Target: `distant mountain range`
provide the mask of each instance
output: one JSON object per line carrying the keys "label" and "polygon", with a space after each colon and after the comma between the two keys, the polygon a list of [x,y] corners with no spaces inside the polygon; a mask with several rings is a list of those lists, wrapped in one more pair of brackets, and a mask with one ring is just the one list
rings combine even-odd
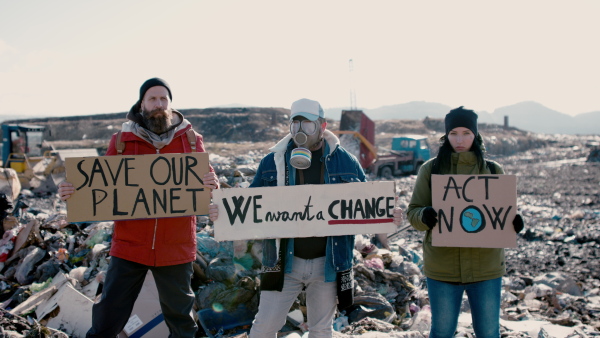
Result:
{"label": "distant mountain range", "polygon": [[[521,129],[537,133],[556,134],[600,134],[600,111],[596,111],[572,116],[550,109],[536,102],[528,101],[498,108],[492,113],[484,111],[477,111],[480,123],[492,123],[504,125],[504,116],[508,116],[509,125]],[[419,101],[415,101],[407,103],[381,107],[374,109],[362,109],[372,120],[395,119],[422,119],[428,116],[432,118],[444,118],[448,111],[454,108],[443,104]],[[343,108],[330,108],[325,110],[327,115],[334,119],[339,119]]]}
{"label": "distant mountain range", "polygon": [[[484,111],[477,111],[480,123],[491,123],[503,125],[505,116],[508,116],[509,125],[520,129],[537,133],[552,134],[600,134],[600,111],[596,111],[572,116],[550,109],[536,102],[526,101],[507,106],[498,108],[492,113]],[[443,118],[452,107],[438,103],[419,101],[414,101],[406,103],[381,107],[373,109],[361,109],[373,120],[406,119],[422,119],[428,116],[432,118]],[[348,108],[325,108],[326,116],[335,120],[340,120],[341,111]],[[240,103],[219,107],[223,108],[246,107]],[[0,116],[0,121],[15,120],[15,116]],[[21,116],[17,119],[41,118],[41,116]]]}

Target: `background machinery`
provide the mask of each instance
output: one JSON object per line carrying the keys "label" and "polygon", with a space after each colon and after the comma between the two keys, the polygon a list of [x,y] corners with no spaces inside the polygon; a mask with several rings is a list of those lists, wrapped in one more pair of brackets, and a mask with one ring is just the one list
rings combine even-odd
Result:
{"label": "background machinery", "polygon": [[379,177],[390,179],[394,176],[410,174],[416,174],[422,164],[430,158],[430,149],[426,136],[418,135],[401,135],[392,139],[391,149],[387,150],[382,149],[378,149],[374,146],[375,142],[375,124],[362,110],[343,110],[341,117],[339,131],[333,131],[333,133],[338,135],[342,146],[347,150],[356,156],[365,171]]}
{"label": "background machinery", "polygon": [[26,124],[2,124],[2,152],[1,157],[3,170],[14,170],[18,177],[22,188],[30,189],[36,192],[55,192],[58,184],[65,178],[64,159],[68,157],[98,156],[98,151],[94,148],[86,148],[57,150],[50,144],[44,141],[45,126]]}

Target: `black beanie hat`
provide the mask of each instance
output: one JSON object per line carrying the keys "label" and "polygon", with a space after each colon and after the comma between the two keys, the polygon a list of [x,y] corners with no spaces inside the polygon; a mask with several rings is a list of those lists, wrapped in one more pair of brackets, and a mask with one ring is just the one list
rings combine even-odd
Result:
{"label": "black beanie hat", "polygon": [[158,78],[152,78],[145,81],[140,88],[140,94],[138,103],[142,101],[147,90],[155,86],[162,86],[166,88],[168,92],[170,100],[172,101],[172,94],[169,85],[165,80]]}
{"label": "black beanie hat", "polygon": [[461,106],[450,111],[445,117],[445,125],[446,135],[448,135],[451,130],[458,127],[464,127],[470,129],[476,137],[478,134],[478,130],[477,123],[478,115],[472,110],[465,109]]}

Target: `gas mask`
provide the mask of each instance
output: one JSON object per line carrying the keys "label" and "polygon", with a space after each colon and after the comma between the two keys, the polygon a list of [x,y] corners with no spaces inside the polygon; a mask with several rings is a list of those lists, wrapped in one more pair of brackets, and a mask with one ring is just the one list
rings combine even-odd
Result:
{"label": "gas mask", "polygon": [[305,145],[308,140],[308,137],[318,132],[319,127],[317,121],[303,120],[292,120],[290,124],[290,132],[297,146],[301,146]]}
{"label": "gas mask", "polygon": [[307,142],[309,141],[309,137],[319,132],[319,126],[317,121],[303,120],[292,120],[290,124],[290,132],[295,143],[298,147],[292,150],[290,160],[290,164],[297,169],[306,169],[310,167],[312,155],[308,147]]}

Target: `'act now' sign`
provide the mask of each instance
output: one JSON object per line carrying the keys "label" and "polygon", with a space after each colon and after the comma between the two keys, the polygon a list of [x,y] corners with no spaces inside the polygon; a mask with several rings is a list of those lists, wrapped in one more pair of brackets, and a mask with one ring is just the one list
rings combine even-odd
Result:
{"label": "'act now' sign", "polygon": [[433,207],[438,215],[438,224],[432,231],[432,246],[503,248],[508,247],[516,247],[516,235],[512,222],[517,212],[516,191],[516,175],[432,175],[432,195]]}

